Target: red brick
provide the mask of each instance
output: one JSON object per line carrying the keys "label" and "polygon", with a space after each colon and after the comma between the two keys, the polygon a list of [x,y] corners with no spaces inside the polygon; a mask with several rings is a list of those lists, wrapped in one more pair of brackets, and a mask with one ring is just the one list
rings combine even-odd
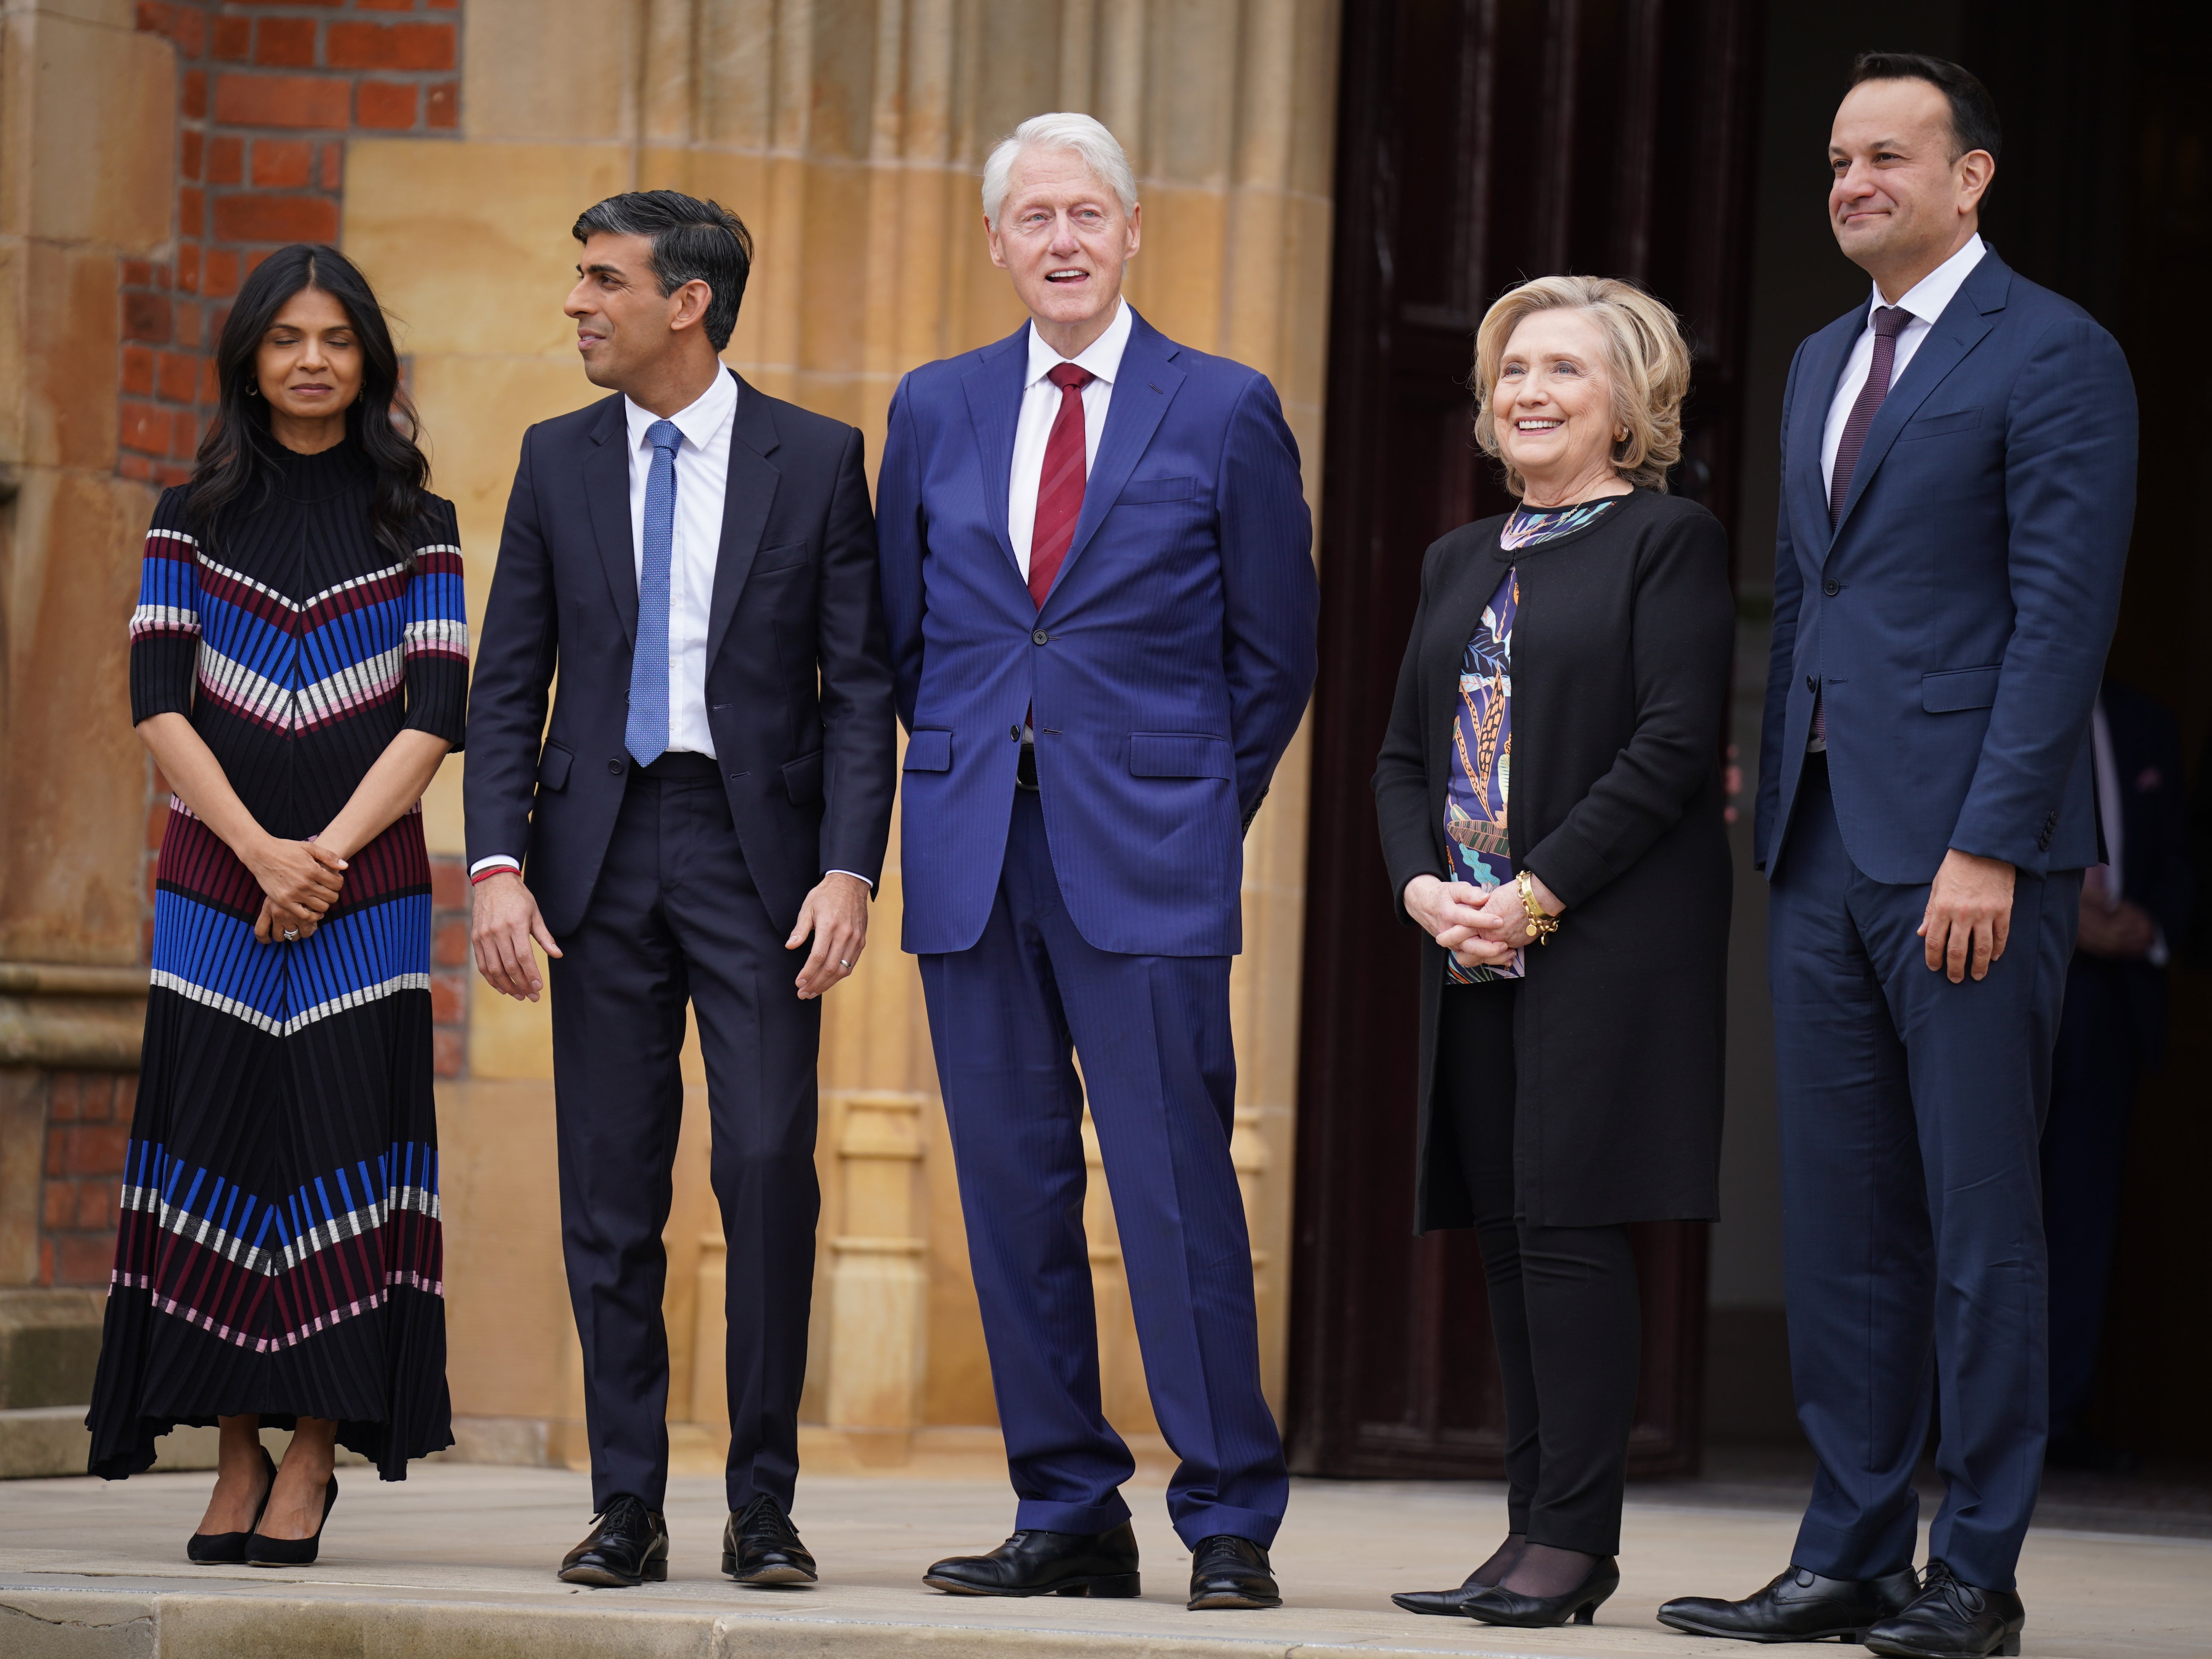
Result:
{"label": "red brick", "polygon": [[428,9],[434,9],[453,10],[458,9],[459,0],[428,0]]}
{"label": "red brick", "polygon": [[77,1211],[76,1182],[65,1179],[47,1179],[43,1185],[41,1216],[41,1226],[48,1232],[65,1231],[74,1227]]}
{"label": "red brick", "polygon": [[160,394],[166,400],[179,404],[191,404],[195,399],[198,383],[200,359],[196,356],[171,351],[161,354],[159,370]]}
{"label": "red brick", "polygon": [[470,888],[465,860],[459,858],[448,856],[434,856],[431,860],[432,891],[434,909],[444,911],[466,911],[470,902]]}
{"label": "red brick", "polygon": [[236,185],[243,180],[244,140],[235,136],[216,135],[210,142],[207,167],[207,182],[211,185]]}
{"label": "red brick", "polygon": [[218,78],[216,92],[216,118],[226,125],[302,128],[343,128],[349,125],[349,84],[342,79],[316,76],[252,76],[226,73]]}
{"label": "red brick", "polygon": [[326,143],[322,147],[319,161],[321,188],[334,191],[342,188],[342,164],[343,148],[339,143]]}
{"label": "red brick", "polygon": [[238,254],[233,251],[219,248],[210,248],[207,252],[203,276],[203,292],[210,298],[226,298],[236,293],[240,278]]}
{"label": "red brick", "polygon": [[118,1176],[124,1167],[128,1136],[128,1124],[76,1125],[54,1132],[63,1139],[63,1173],[81,1176]]}
{"label": "red brick", "polygon": [[187,243],[179,247],[176,264],[176,287],[179,291],[189,294],[198,292],[202,249],[198,243]]}
{"label": "red brick", "polygon": [[380,130],[401,130],[413,127],[416,119],[417,88],[410,84],[363,81],[358,87],[356,122],[360,127]]}
{"label": "red brick", "polygon": [[171,26],[171,7],[151,0],[139,0],[134,9],[134,24],[137,32],[161,34],[166,37]]}
{"label": "red brick", "polygon": [[442,970],[431,975],[434,1023],[441,1026],[464,1024],[467,1015],[467,975],[461,970]]}
{"label": "red brick", "polygon": [[203,119],[207,112],[207,77],[205,70],[193,70],[186,72],[184,78],[181,103],[183,115],[189,119]]}
{"label": "red brick", "polygon": [[212,56],[222,61],[245,62],[252,56],[252,21],[243,17],[222,16],[215,20]]}
{"label": "red brick", "polygon": [[450,131],[458,125],[459,85],[454,81],[432,84],[426,90],[425,119],[428,128]]}
{"label": "red brick", "polygon": [[309,19],[264,19],[258,23],[254,58],[258,65],[283,67],[313,67],[316,60],[315,52],[316,21]]}
{"label": "red brick", "polygon": [[122,389],[127,394],[141,397],[151,395],[154,381],[154,354],[148,348],[138,346],[125,346],[122,356]]}
{"label": "red brick", "polygon": [[338,222],[337,204],[320,196],[238,194],[218,198],[215,209],[216,234],[225,241],[275,243],[336,241]]}
{"label": "red brick", "polygon": [[332,22],[325,43],[325,60],[330,68],[429,71],[451,70],[454,64],[454,28],[447,23],[403,23]]}
{"label": "red brick", "polygon": [[[155,482],[164,488],[182,486],[191,482],[196,472],[195,467],[165,465],[155,469]],[[142,960],[150,960],[152,942],[152,925],[150,920],[144,926],[144,935],[142,951]]]}
{"label": "red brick", "polygon": [[189,185],[181,187],[179,193],[178,232],[180,236],[195,238],[204,234],[205,192],[200,186]]}
{"label": "red brick", "polygon": [[141,287],[149,285],[152,282],[154,266],[147,260],[125,259],[121,264],[120,283],[126,287]]}
{"label": "red brick", "polygon": [[78,1122],[82,1123],[105,1123],[114,1121],[112,1078],[99,1074],[80,1075],[78,1085]]}
{"label": "red brick", "polygon": [[94,1286],[110,1282],[116,1243],[111,1237],[72,1237],[54,1240],[53,1283],[59,1285]]}
{"label": "red brick", "polygon": [[50,1121],[76,1122],[82,1113],[82,1079],[81,1074],[69,1072],[56,1072],[50,1076],[48,1115]]}
{"label": "red brick", "polygon": [[137,32],[156,33],[174,41],[181,57],[189,59],[199,57],[204,40],[204,13],[195,5],[148,3],[143,0],[136,9]]}
{"label": "red brick", "polygon": [[313,149],[306,140],[256,138],[252,151],[252,183],[262,188],[298,188],[309,185]]}
{"label": "red brick", "polygon": [[173,458],[189,459],[196,454],[201,434],[201,424],[193,410],[179,409],[172,415],[172,433],[170,452]]}
{"label": "red brick", "polygon": [[159,343],[167,343],[172,334],[171,301],[167,295],[155,293],[135,292],[124,295],[123,329],[125,339]]}
{"label": "red brick", "polygon": [[413,9],[414,0],[356,0],[356,9],[362,11],[405,11]]}
{"label": "red brick", "polygon": [[[196,304],[186,304],[174,308],[174,341],[180,348],[197,351],[202,348],[202,307]],[[210,250],[202,255],[202,280],[204,284],[207,272],[217,255]]]}
{"label": "red brick", "polygon": [[465,967],[471,960],[469,924],[465,921],[456,917],[436,924],[434,933],[434,963],[442,967]]}
{"label": "red brick", "polygon": [[463,1075],[465,1068],[465,1042],[461,1030],[448,1027],[434,1030],[434,1073],[441,1078],[456,1078]]}
{"label": "red brick", "polygon": [[158,849],[167,829],[171,813],[167,795],[157,789],[149,804],[145,846],[148,850]]}
{"label": "red brick", "polygon": [[125,400],[119,406],[119,443],[123,447],[148,454],[164,455],[168,451],[168,428],[165,413],[147,404]]}
{"label": "red brick", "polygon": [[[143,455],[126,454],[118,458],[118,471],[119,475],[129,481],[151,482],[155,475],[151,464]],[[150,959],[151,923],[150,919],[144,923],[143,930],[145,936],[145,957]]]}
{"label": "red brick", "polygon": [[37,1282],[42,1285],[51,1286],[56,1284],[57,1261],[54,1243],[52,1239],[42,1237],[40,1241],[40,1261]]}
{"label": "red brick", "polygon": [[220,401],[220,387],[216,365],[213,358],[203,356],[200,360],[201,371],[198,399],[202,404],[212,406]]}
{"label": "red brick", "polygon": [[90,1231],[113,1231],[120,1217],[120,1182],[87,1181],[77,1183],[73,1224],[76,1229]]}
{"label": "red brick", "polygon": [[181,135],[179,169],[181,177],[190,179],[198,179],[204,158],[204,136],[201,131],[193,129],[184,131]]}
{"label": "red brick", "polygon": [[136,1074],[119,1074],[115,1079],[114,1086],[115,1115],[118,1121],[130,1121],[135,1110],[137,1081]]}

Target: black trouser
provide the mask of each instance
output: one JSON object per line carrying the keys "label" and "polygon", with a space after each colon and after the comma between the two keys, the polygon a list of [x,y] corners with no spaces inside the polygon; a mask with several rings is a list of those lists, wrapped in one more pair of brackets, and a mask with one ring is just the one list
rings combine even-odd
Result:
{"label": "black trouser", "polygon": [[1475,1212],[1506,1406],[1509,1528],[1534,1542],[1606,1557],[1618,1553],[1627,1444],[1638,1388],[1640,1357],[1640,1303],[1628,1224],[1547,1228],[1519,1217],[1514,1177],[1516,1103],[1513,1012],[1519,988],[1509,981],[1446,988],[1442,997],[1435,1098],[1451,1124]]}
{"label": "black trouser", "polygon": [[712,1136],[710,1173],[727,1245],[728,1504],[736,1510],[765,1491],[789,1510],[797,1469],[797,1416],[805,1371],[819,1195],[814,1159],[820,1002],[799,1000],[792,984],[797,967],[750,878],[716,767],[705,757],[670,753],[648,770],[633,772],[589,906],[550,969],[564,1257],[582,1351],[595,1510],[624,1492],[659,1510],[666,1481],[669,1359],[662,1311],[666,1263],[663,1244],[684,1093],[679,1066],[688,1004],[695,1012],[705,1063]]}

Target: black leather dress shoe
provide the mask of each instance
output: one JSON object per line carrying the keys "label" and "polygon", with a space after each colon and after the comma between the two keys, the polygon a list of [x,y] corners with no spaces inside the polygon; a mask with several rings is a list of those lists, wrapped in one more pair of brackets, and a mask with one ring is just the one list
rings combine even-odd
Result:
{"label": "black leather dress shoe", "polygon": [[1662,1605],[1656,1615],[1661,1623],[1689,1633],[1765,1643],[1807,1642],[1834,1638],[1854,1643],[1862,1642],[1869,1626],[1908,1607],[1920,1593],[1919,1577],[1910,1566],[1880,1578],[1861,1581],[1825,1578],[1793,1565],[1756,1594],[1739,1601],[1698,1597],[1677,1598]]}
{"label": "black leather dress shoe", "polygon": [[814,1583],[818,1576],[814,1559],[804,1547],[796,1528],[775,1498],[760,1492],[742,1512],[732,1512],[726,1525],[721,1571],[740,1583],[762,1587]]}
{"label": "black leather dress shoe", "polygon": [[669,1541],[663,1515],[648,1511],[641,1500],[627,1493],[611,1498],[586,1539],[565,1556],[557,1576],[562,1582],[598,1587],[633,1588],[644,1582],[661,1582],[666,1579]]}
{"label": "black leather dress shoe", "polygon": [[974,1595],[1026,1596],[1050,1594],[1103,1597],[1135,1597],[1140,1594],[1138,1548],[1132,1527],[1126,1522],[1112,1532],[1096,1535],[1035,1530],[1018,1531],[987,1555],[950,1558],[935,1564],[924,1576],[924,1583],[947,1593]]}
{"label": "black leather dress shoe", "polygon": [[1614,1558],[1599,1556],[1581,1583],[1562,1595],[1534,1596],[1508,1589],[1502,1584],[1482,1589],[1467,1598],[1461,1609],[1465,1616],[1489,1624],[1528,1628],[1593,1624],[1595,1609],[1619,1588],[1620,1575]]}
{"label": "black leather dress shoe", "polygon": [[1990,1656],[2018,1656],[2025,1620],[2024,1607],[2017,1593],[1966,1585],[1941,1560],[1929,1561],[1923,1592],[1906,1608],[1877,1622],[1865,1633],[1864,1644],[1874,1653],[1899,1659],[1987,1659]]}
{"label": "black leather dress shoe", "polygon": [[1253,1540],[1230,1534],[1216,1534],[1202,1540],[1194,1552],[1189,1610],[1203,1610],[1274,1607],[1282,1603],[1267,1549]]}

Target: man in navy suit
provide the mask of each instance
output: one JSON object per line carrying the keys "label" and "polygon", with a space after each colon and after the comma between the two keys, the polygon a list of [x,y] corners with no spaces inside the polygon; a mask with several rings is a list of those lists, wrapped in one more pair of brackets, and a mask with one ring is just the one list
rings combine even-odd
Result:
{"label": "man in navy suit", "polygon": [[811,1582],[816,1568],[791,1522],[818,1205],[815,1165],[820,995],[851,974],[889,835],[896,737],[860,432],[763,393],[722,365],[751,261],[750,237],[728,210],[670,191],[610,198],[576,221],[579,280],[566,301],[587,378],[614,394],[526,432],[501,538],[471,690],[465,793],[477,966],[495,990],[536,1001],[543,988],[532,944],[549,955],[563,1251],[580,1342],[596,1524],[558,1571],[570,1583],[627,1587],[667,1576],[664,1230],[684,1095],[678,1056],[694,1012],[708,1079],[712,1182],[727,1241],[728,1502],[722,1571],[749,1586]]}
{"label": "man in navy suit", "polygon": [[1267,1552],[1286,1503],[1286,1467],[1260,1382],[1249,1244],[1230,1150],[1235,1079],[1227,986],[1240,939],[1242,837],[1299,721],[1315,675],[1317,588],[1295,442],[1265,377],[1166,340],[1120,295],[1141,230],[1133,176],[1118,143],[1088,115],[1028,120],[989,158],[982,195],[990,250],[1031,314],[1010,339],[909,374],[894,396],[878,492],[882,580],[901,716],[908,726],[902,827],[905,948],[919,956],[1018,1511],[1015,1534],[991,1554],[938,1562],[925,1581],[951,1593],[1137,1595],[1138,1553],[1120,1488],[1134,1461],[1102,1413],[1090,1267],[1083,1227],[1085,1089],[1106,1166],[1157,1421],[1182,1462],[1168,1492],[1173,1523],[1194,1554],[1192,1607],[1274,1606]]}
{"label": "man in navy suit", "polygon": [[2142,1074],[2163,1063],[2167,1029],[2166,963],[2186,932],[2194,896],[2178,725],[2170,710],[2131,686],[2107,678],[2098,700],[2090,735],[2105,857],[2085,875],[2075,951],[2069,969],[2054,1062],[2051,1109],[2041,1141],[2044,1214],[2050,1261],[2050,1465],[2125,1474],[2139,1462],[2132,1452],[2095,1436],[2085,1421],[2094,1389],[2119,1219],[2130,1126]]}
{"label": "man in navy suit", "polygon": [[[2046,1290],[2037,1152],[2083,871],[2099,857],[2088,725],[2118,602],[2135,489],[2136,400],[2117,343],[2078,307],[2011,272],[1977,234],[1977,211],[2000,149],[1996,112],[1979,82],[1954,64],[1911,55],[1864,54],[1832,130],[1831,222],[1844,252],[1875,278],[1872,298],[1800,345],[1785,392],[1773,637],[1755,835],[1771,890],[1770,949],[1784,1181],[1785,1277],[1794,1390],[1820,1468],[1789,1570],[1745,1601],[1674,1601],[1660,1615],[1680,1629],[1774,1641],[1843,1635],[1882,1654],[1936,1656],[2015,1653],[2024,1618],[2014,1569],[2035,1499],[2046,1431]],[[1910,1482],[1939,1395],[1945,1498],[1930,1529],[1926,1582],[1913,1574],[1918,1503]]]}

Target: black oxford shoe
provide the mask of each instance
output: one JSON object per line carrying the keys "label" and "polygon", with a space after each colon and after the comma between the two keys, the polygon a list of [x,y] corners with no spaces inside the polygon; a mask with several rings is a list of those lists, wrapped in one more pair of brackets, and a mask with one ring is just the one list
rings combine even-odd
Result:
{"label": "black oxford shoe", "polygon": [[1929,1562],[1923,1592],[1905,1608],[1874,1624],[1864,1637],[1864,1644],[1874,1653],[1899,1659],[1989,1659],[1990,1656],[2018,1656],[2025,1619],[2023,1604],[2016,1593],[1981,1588],[1961,1582],[1941,1559]]}
{"label": "black oxford shoe", "polygon": [[742,1512],[732,1512],[726,1523],[723,1543],[722,1571],[742,1584],[763,1587],[814,1583],[818,1577],[815,1560],[801,1542],[796,1528],[775,1498],[760,1492]]}
{"label": "black oxford shoe", "polygon": [[1217,1534],[1203,1539],[1194,1550],[1188,1610],[1278,1607],[1281,1602],[1267,1548],[1252,1540],[1231,1534]]}
{"label": "black oxford shoe", "polygon": [[661,1582],[666,1579],[669,1541],[663,1516],[647,1510],[641,1500],[627,1493],[611,1498],[586,1539],[565,1556],[557,1576],[562,1582],[597,1587],[634,1588],[644,1582]]}
{"label": "black oxford shoe", "polygon": [[1026,1596],[1050,1594],[1123,1598],[1140,1595],[1138,1549],[1133,1529],[1127,1521],[1112,1532],[1094,1535],[1030,1529],[1018,1531],[987,1555],[949,1558],[933,1565],[922,1581],[930,1587],[955,1595]]}
{"label": "black oxford shoe", "polygon": [[1765,1643],[1807,1642],[1834,1638],[1852,1643],[1863,1642],[1869,1626],[1903,1610],[1921,1593],[1918,1577],[1910,1566],[1880,1578],[1861,1581],[1825,1578],[1793,1565],[1754,1595],[1739,1601],[1699,1597],[1677,1598],[1662,1605],[1656,1615],[1661,1623],[1691,1634]]}

